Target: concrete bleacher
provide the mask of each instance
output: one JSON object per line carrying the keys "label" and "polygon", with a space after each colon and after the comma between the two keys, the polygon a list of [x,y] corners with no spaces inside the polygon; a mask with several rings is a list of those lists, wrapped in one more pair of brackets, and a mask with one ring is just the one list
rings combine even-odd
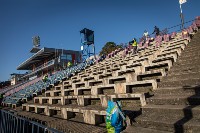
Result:
{"label": "concrete bleacher", "polygon": [[62,81],[67,79],[79,71],[90,65],[91,62],[84,62],[86,63],[81,63],[77,65],[66,69],[67,70],[60,71],[52,75],[48,78],[48,81],[44,82],[42,81],[42,77],[37,78],[31,81],[30,81],[18,86],[11,90],[6,93],[5,94],[6,97],[4,98],[2,103],[4,107],[5,106],[10,106],[15,107],[19,106],[23,103],[25,103],[29,100],[30,100],[34,97],[41,94],[49,89],[50,87],[55,85]]}
{"label": "concrete bleacher", "polygon": [[[156,123],[154,117],[159,120],[164,114],[161,113],[160,117],[156,117],[156,113],[169,108],[179,110],[183,108],[182,106],[175,107],[173,106],[174,102],[179,105],[185,105],[184,101],[180,101],[172,97],[165,97],[165,94],[161,95],[159,91],[165,91],[168,93],[173,89],[161,90],[160,87],[169,87],[174,84],[174,80],[170,80],[174,75],[171,71],[175,72],[178,60],[183,56],[182,53],[189,47],[191,39],[188,33],[188,37],[183,37],[182,33],[177,33],[169,40],[169,35],[165,37],[163,41],[160,38],[145,45],[145,49],[143,46],[139,47],[138,53],[133,55],[130,50],[126,51],[127,49],[118,51],[109,55],[106,59],[91,66],[82,64],[81,69],[74,68],[70,70],[59,72],[51,77],[49,82],[45,83],[41,82],[24,90],[18,94],[14,94],[8,98],[11,99],[10,103],[2,102],[6,106],[12,103],[12,107],[15,108],[20,105],[15,104],[21,102],[22,100],[22,111],[44,115],[51,117],[59,118],[93,125],[105,125],[106,110],[108,99],[113,101],[120,100],[122,103],[122,109],[129,113],[127,120],[129,126],[126,131],[128,131],[132,128],[136,127],[148,131],[152,131],[142,128],[149,128],[153,130],[173,131],[172,127],[160,128],[157,121],[157,126],[152,125],[150,126],[149,122]],[[132,117],[131,112],[134,116],[134,111],[139,111],[142,107],[142,115],[135,119]],[[197,29],[189,33],[195,37],[194,38],[200,34]],[[32,101],[27,97],[23,96],[27,91],[31,93]],[[172,103],[172,105],[168,105],[159,110],[159,106],[167,103]],[[34,87],[40,90],[38,91],[30,91]],[[186,94],[179,99],[184,99],[188,98]],[[198,99],[198,97],[189,97],[192,99]],[[182,117],[183,113],[176,117],[178,118]],[[16,98],[16,103],[11,101]],[[184,77],[179,76],[179,80]],[[187,61],[182,60],[183,64]],[[69,72],[73,75],[68,76]],[[137,123],[132,125],[135,120]],[[170,116],[174,113],[172,111]]]}
{"label": "concrete bleacher", "polygon": [[[104,118],[106,114],[105,109],[107,106],[107,101],[116,99],[121,100],[127,101],[137,99],[140,101],[140,106],[146,105],[145,94],[150,91],[157,89],[157,80],[166,75],[165,70],[169,70],[172,66],[173,61],[176,61],[178,55],[174,52],[170,53],[170,50],[173,46],[173,50],[177,48],[178,49],[178,45],[173,45],[169,43],[162,46],[158,49],[154,49],[158,52],[156,52],[150,48],[145,49],[144,53],[139,53],[135,55],[130,54],[125,58],[119,56],[105,59],[105,60],[84,70],[85,72],[80,73],[67,80],[57,86],[46,92],[44,97],[34,97],[34,104],[23,104],[22,106],[23,110],[32,111],[50,116],[60,117],[64,119],[71,119],[75,117],[77,113],[82,116],[83,120],[82,121],[89,124],[99,124],[104,122]],[[180,47],[183,45],[187,45],[187,39],[176,39],[180,42]],[[120,63],[120,61],[126,60],[128,58],[127,64]],[[109,65],[104,65],[105,61]],[[173,40],[174,44],[177,41]],[[178,35],[177,38],[181,38]],[[145,53],[150,52],[147,54]]]}
{"label": "concrete bleacher", "polygon": [[[189,38],[190,43],[181,48],[183,50],[177,55],[181,57],[179,57],[168,72],[166,76],[161,79],[161,82],[158,83],[158,89],[153,92],[153,96],[146,99],[146,106],[142,106],[142,115],[134,119],[134,123],[125,130],[124,133],[129,132],[138,132],[136,131],[145,132],[153,132],[157,133],[164,132],[168,133],[175,132],[189,132],[194,133],[199,132],[200,128],[199,118],[199,114],[200,108],[199,109],[200,100],[199,93],[200,95],[199,87],[200,83],[199,62],[199,43],[200,31],[191,35],[194,37],[190,40]],[[177,43],[172,42],[176,45]]]}

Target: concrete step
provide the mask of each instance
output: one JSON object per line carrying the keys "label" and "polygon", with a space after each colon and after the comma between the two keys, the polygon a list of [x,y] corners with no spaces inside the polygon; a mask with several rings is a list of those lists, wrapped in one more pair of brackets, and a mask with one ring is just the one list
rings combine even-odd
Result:
{"label": "concrete step", "polygon": [[185,52],[186,51],[198,51],[196,50],[200,48],[200,46],[198,43],[200,43],[198,41],[194,42],[194,41],[190,43],[186,46]]}
{"label": "concrete step", "polygon": [[166,71],[170,70],[168,69],[171,68],[172,64],[172,61],[170,60],[165,60],[167,61],[162,61],[154,63],[150,64],[152,65],[145,66],[145,71],[149,71],[163,69]]}
{"label": "concrete step", "polygon": [[200,83],[200,78],[194,79],[196,78],[189,78],[186,80],[181,80],[167,81],[163,80],[159,83],[158,84],[159,88],[164,87],[173,87],[182,86],[186,86],[199,85]]}
{"label": "concrete step", "polygon": [[160,88],[154,91],[153,94],[156,95],[176,95],[174,94],[179,95],[188,95],[186,94],[191,95],[200,95],[200,88],[198,86],[190,87],[183,87],[179,86],[177,87],[170,87]]}
{"label": "concrete step", "polygon": [[163,57],[165,56],[157,58],[156,59],[152,61],[154,63],[162,61],[171,60],[173,62],[175,62],[177,58],[178,57],[172,56],[169,55],[168,57]]}
{"label": "concrete step", "polygon": [[198,39],[200,36],[197,31],[197,34],[194,35],[192,39],[192,42],[194,42],[198,41]]}
{"label": "concrete step", "polygon": [[188,44],[188,45],[186,46],[191,47],[199,46],[199,41],[198,37],[194,37]]}
{"label": "concrete step", "polygon": [[192,38],[191,43],[191,44],[195,44],[198,45],[199,39],[198,39],[200,36],[196,35]]}
{"label": "concrete step", "polygon": [[198,44],[193,44],[191,43],[187,45],[184,51],[184,53],[189,53],[200,52],[198,50],[200,47],[200,45]]}
{"label": "concrete step", "polygon": [[82,123],[73,121],[71,120],[72,121],[56,118],[47,116],[33,113],[29,112],[21,111],[22,110],[17,110],[16,114],[37,122],[45,122],[48,127],[57,129],[58,130],[62,132],[77,133],[86,132],[90,131],[92,133],[106,133],[106,129],[105,126],[96,126]]}
{"label": "concrete step", "polygon": [[195,118],[191,118],[177,117],[171,117],[160,115],[156,112],[157,113],[154,113],[146,115],[142,115],[136,118],[136,124],[134,124],[135,126],[140,127],[148,128],[157,130],[173,132],[180,133],[184,133],[182,132],[189,133],[198,133],[200,130],[200,120]]}
{"label": "concrete step", "polygon": [[175,95],[157,95],[147,99],[147,103],[153,105],[151,104],[156,105],[199,105],[200,103],[200,96],[196,95],[179,95],[173,94]]}
{"label": "concrete step", "polygon": [[[174,63],[173,67],[178,67],[180,69],[186,66],[192,66],[190,65],[195,66],[199,66],[200,62],[197,60],[187,60],[179,61],[179,60],[175,63]],[[191,56],[190,59],[192,58]],[[192,62],[192,63],[191,64],[191,62]]]}
{"label": "concrete step", "polygon": [[[200,53],[199,55],[196,55],[191,58],[191,56],[185,57],[183,58],[181,55],[180,58],[179,57],[177,63],[182,64],[184,64],[186,62],[187,63],[188,62],[192,63],[190,62],[199,62],[200,56],[199,58]],[[181,57],[182,57],[182,58],[181,59]]]}
{"label": "concrete step", "polygon": [[185,57],[199,55],[200,53],[200,51],[198,51],[200,48],[195,48],[198,50],[187,50],[187,47],[186,50],[182,51],[181,55],[182,57],[180,58],[185,58]]}
{"label": "concrete step", "polygon": [[157,70],[147,71],[138,75],[137,79],[138,81],[143,80],[149,80],[154,79],[158,80],[167,74],[166,73],[164,70],[165,69],[159,69]]}
{"label": "concrete step", "polygon": [[197,106],[193,105],[195,106],[181,105],[147,105],[142,107],[142,114],[148,115],[149,114],[156,113],[160,115],[171,117],[181,117],[192,118],[192,117],[200,119],[200,106]]}
{"label": "concrete step", "polygon": [[173,81],[180,80],[178,81],[190,79],[191,78],[196,79],[200,79],[200,72],[195,72],[197,73],[191,72],[189,73],[182,73],[178,75],[172,75],[174,74],[169,75],[165,78],[164,82]]}
{"label": "concrete step", "polygon": [[198,43],[198,46],[193,45],[191,46],[187,46],[185,50],[184,49],[184,53],[189,53],[187,54],[191,53],[189,54],[195,53],[199,53],[198,49],[200,49],[200,45]]}
{"label": "concrete step", "polygon": [[123,131],[121,132],[124,133],[173,133],[171,132],[158,130],[147,128],[132,126],[127,126],[127,128]]}
{"label": "concrete step", "polygon": [[171,75],[175,75],[173,76],[178,75],[179,75],[187,73],[192,73],[190,74],[200,72],[200,67],[192,66],[187,66],[189,67],[185,67],[181,69],[177,67],[176,68],[174,67],[173,66],[171,70],[170,68],[170,71],[168,73],[169,77]]}

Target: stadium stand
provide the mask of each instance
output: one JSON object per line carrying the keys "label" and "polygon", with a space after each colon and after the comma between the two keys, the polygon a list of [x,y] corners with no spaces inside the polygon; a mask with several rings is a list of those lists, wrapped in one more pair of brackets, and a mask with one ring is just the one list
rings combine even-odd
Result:
{"label": "stadium stand", "polygon": [[[64,120],[68,120],[68,124],[75,121],[77,127],[83,123],[90,124],[91,126],[78,129],[71,126],[61,127],[57,124],[47,124],[51,127],[54,127],[64,132],[68,131],[81,132],[91,130],[91,132],[105,132],[105,128],[100,128],[105,126],[106,109],[108,100],[120,100],[122,103],[122,109],[126,112],[128,127],[124,132],[172,132],[177,132],[181,131],[190,132],[198,132],[200,123],[195,119],[199,117],[199,93],[198,89],[199,81],[199,67],[198,63],[199,57],[199,41],[200,33],[198,30],[199,18],[198,16],[194,23],[186,29],[181,32],[175,32],[162,36],[158,36],[153,40],[148,38],[144,45],[140,44],[138,50],[137,54],[132,54],[130,46],[124,49],[119,49],[107,55],[106,59],[89,60],[85,62],[58,72],[49,77],[47,82],[40,80],[4,98],[2,102],[2,106],[9,106],[15,109],[18,115],[31,119],[36,118],[44,122],[47,115],[49,119],[59,119],[63,124]],[[45,117],[40,119],[40,115]],[[191,67],[191,61],[193,62]]]}

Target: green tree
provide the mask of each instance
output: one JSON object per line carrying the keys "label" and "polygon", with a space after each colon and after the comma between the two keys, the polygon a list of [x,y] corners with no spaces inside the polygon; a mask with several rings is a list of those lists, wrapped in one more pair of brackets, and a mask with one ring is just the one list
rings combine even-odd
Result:
{"label": "green tree", "polygon": [[122,45],[117,45],[113,42],[107,42],[104,46],[100,52],[100,56],[104,54],[105,55],[107,55],[118,48],[122,48]]}

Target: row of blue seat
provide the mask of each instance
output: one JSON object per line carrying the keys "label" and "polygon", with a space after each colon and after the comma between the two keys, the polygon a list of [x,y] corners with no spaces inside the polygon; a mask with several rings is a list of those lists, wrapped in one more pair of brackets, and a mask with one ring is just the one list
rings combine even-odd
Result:
{"label": "row of blue seat", "polygon": [[36,93],[41,93],[43,88],[44,89],[46,90],[50,85],[54,85],[64,80],[68,79],[73,75],[74,75],[79,72],[83,70],[87,67],[92,65],[96,62],[94,60],[90,60],[85,62],[84,62],[70,67],[64,70],[56,72],[56,73],[50,76],[49,76],[47,81],[43,81],[41,80],[31,85],[26,87],[15,93],[11,94],[11,95],[4,98],[2,102],[4,103],[11,104],[21,104],[23,99],[29,99],[33,98],[33,94]]}

